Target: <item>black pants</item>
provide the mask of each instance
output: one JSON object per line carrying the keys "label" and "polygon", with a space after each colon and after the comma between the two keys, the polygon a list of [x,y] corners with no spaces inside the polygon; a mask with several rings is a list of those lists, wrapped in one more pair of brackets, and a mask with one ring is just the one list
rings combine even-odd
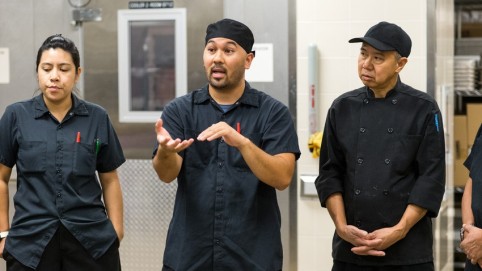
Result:
{"label": "black pants", "polygon": [[434,266],[433,262],[421,264],[412,265],[396,266],[361,266],[354,264],[336,261],[335,260],[333,266],[332,271],[434,271]]}
{"label": "black pants", "polygon": [[4,251],[4,258],[7,263],[7,271],[92,271],[121,271],[119,251],[119,243],[117,240],[103,256],[96,260],[86,251],[80,243],[64,226],[61,225],[45,249],[37,269],[32,269],[22,264],[6,251]]}

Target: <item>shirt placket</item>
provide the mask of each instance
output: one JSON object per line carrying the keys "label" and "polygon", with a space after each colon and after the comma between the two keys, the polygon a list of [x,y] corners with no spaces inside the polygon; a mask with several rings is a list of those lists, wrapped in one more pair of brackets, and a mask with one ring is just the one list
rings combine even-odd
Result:
{"label": "shirt placket", "polygon": [[64,208],[63,193],[63,178],[64,172],[62,171],[62,167],[64,159],[65,137],[63,126],[62,124],[58,124],[56,131],[56,150],[55,157],[56,175],[55,179],[56,199],[55,201],[59,217],[64,219],[63,212]]}
{"label": "shirt placket", "polygon": [[[216,268],[220,263],[224,255],[224,252],[222,246],[222,241],[224,233],[224,200],[225,192],[224,181],[226,177],[225,168],[225,158],[227,154],[227,145],[222,138],[219,140],[219,144],[217,144],[217,162],[216,179],[214,210],[214,223],[213,246],[214,258],[213,260],[214,270],[218,270]],[[225,121],[225,116],[224,113],[221,117],[221,121]]]}

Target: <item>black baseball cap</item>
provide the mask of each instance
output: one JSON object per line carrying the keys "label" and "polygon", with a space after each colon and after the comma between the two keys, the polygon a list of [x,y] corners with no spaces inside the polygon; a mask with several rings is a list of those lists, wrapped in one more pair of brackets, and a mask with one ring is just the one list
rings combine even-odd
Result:
{"label": "black baseball cap", "polygon": [[412,42],[409,36],[402,28],[395,24],[382,21],[375,25],[370,28],[366,33],[364,37],[353,38],[348,41],[351,43],[364,42],[370,45],[376,49],[382,51],[396,51],[403,57],[407,57],[410,55]]}
{"label": "black baseball cap", "polygon": [[210,39],[218,37],[226,38],[230,39],[234,41],[240,46],[248,53],[254,53],[252,49],[254,42],[254,37],[252,31],[244,24],[240,22],[230,19],[225,18],[214,23],[209,24],[206,30],[205,45]]}

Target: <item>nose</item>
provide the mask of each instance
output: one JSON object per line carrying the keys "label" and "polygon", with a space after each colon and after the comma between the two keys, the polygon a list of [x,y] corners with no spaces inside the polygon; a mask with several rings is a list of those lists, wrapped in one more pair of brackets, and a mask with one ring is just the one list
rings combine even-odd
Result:
{"label": "nose", "polygon": [[362,68],[367,69],[369,69],[371,67],[372,63],[372,58],[370,57],[366,57],[366,58],[362,60]]}
{"label": "nose", "polygon": [[50,75],[50,80],[58,80],[59,78],[59,74],[58,70],[54,68],[54,69],[51,70]]}
{"label": "nose", "polygon": [[215,63],[219,63],[223,61],[222,52],[223,54],[222,50],[217,50],[213,55],[213,60]]}

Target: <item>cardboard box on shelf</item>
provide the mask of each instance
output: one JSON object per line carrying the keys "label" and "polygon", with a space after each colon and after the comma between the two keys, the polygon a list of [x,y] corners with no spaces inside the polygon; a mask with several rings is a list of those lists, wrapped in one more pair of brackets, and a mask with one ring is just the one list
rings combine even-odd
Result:
{"label": "cardboard box on shelf", "polygon": [[459,187],[464,187],[469,175],[468,171],[463,164],[466,159],[468,155],[468,150],[467,123],[467,116],[463,115],[454,115],[454,144],[455,148],[454,163],[454,186]]}
{"label": "cardboard box on shelf", "polygon": [[[467,141],[469,148],[473,145],[477,132],[482,123],[482,103],[467,103]],[[457,129],[454,130],[457,131]]]}

